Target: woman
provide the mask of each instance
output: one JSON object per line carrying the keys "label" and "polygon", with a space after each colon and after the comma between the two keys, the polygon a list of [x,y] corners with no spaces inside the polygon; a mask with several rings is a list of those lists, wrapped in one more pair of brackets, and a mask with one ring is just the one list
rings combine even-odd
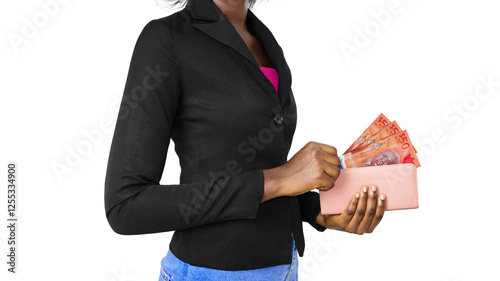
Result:
{"label": "woman", "polygon": [[[126,235],[175,231],[167,255],[162,259],[160,280],[297,280],[297,254],[304,255],[303,220],[319,231],[329,228],[360,234],[372,232],[384,214],[385,202],[383,195],[377,196],[376,188],[363,188],[354,196],[343,214],[327,216],[320,215],[319,196],[313,189],[328,190],[340,173],[336,148],[329,145],[309,142],[287,162],[287,158],[296,125],[296,106],[291,87],[291,75],[280,47],[269,30],[249,9],[249,0],[189,0],[185,8],[167,17],[150,21],[139,35],[133,54],[109,156],[105,186],[105,205],[107,218],[114,232]],[[175,150],[180,159],[181,172],[179,184],[160,185],[170,138],[175,144]]]}

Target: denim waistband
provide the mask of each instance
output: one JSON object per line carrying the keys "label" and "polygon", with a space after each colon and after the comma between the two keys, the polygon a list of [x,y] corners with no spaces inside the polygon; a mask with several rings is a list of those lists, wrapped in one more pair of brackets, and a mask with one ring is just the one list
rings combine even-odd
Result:
{"label": "denim waistband", "polygon": [[292,233],[291,244],[292,242],[292,263],[262,268],[247,270],[231,271],[214,269],[196,266],[191,265],[180,260],[169,250],[166,255],[161,261],[162,268],[161,273],[160,280],[168,280],[172,281],[183,280],[217,280],[221,281],[228,280],[243,280],[247,281],[254,280],[296,280],[296,277],[298,269],[298,262],[297,251]]}

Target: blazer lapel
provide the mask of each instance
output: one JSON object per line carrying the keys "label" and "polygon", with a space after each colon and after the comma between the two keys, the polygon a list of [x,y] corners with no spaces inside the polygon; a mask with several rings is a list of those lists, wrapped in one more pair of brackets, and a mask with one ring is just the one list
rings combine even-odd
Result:
{"label": "blazer lapel", "polygon": [[208,35],[230,47],[235,50],[258,67],[258,64],[243,40],[239,35],[230,22],[212,0],[189,0],[186,7],[191,13],[194,18],[205,20],[194,24],[194,26]]}
{"label": "blazer lapel", "polygon": [[247,15],[247,24],[254,32],[263,46],[268,56],[278,72],[278,94],[282,107],[290,96],[291,88],[291,75],[290,70],[287,64],[282,50],[272,33],[255,15],[251,10],[248,10]]}
{"label": "blazer lapel", "polygon": [[[257,70],[261,72],[259,66],[253,55],[239,34],[222,12],[212,0],[190,0],[186,5],[186,9],[190,12],[194,19],[201,20],[193,23],[196,28],[233,49],[254,65]],[[264,48],[268,56],[278,72],[278,77],[279,81],[278,88],[278,97],[282,107],[290,95],[291,85],[291,78],[290,71],[284,57],[282,50],[272,34],[266,26],[248,9],[247,16],[247,24],[248,28],[252,29]],[[267,78],[261,73],[260,77]]]}

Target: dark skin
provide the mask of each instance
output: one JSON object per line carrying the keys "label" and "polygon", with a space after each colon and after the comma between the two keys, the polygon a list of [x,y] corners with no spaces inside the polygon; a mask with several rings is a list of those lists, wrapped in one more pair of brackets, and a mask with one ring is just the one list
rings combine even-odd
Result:
{"label": "dark skin", "polygon": [[[317,142],[310,142],[302,148],[288,161],[283,165],[270,169],[263,170],[264,178],[264,192],[261,203],[282,196],[296,196],[314,189],[327,190],[333,187],[335,181],[340,173],[340,161],[335,147]],[[327,215],[317,214],[316,223],[327,228],[361,235],[365,233],[371,233],[380,222],[385,212],[386,198],[384,194],[378,195],[377,186],[361,187],[360,191],[352,196],[351,200],[343,213],[338,215]],[[231,23],[249,48],[259,65],[265,67],[274,67],[264,49],[256,36],[249,31],[246,25],[246,19],[248,7],[248,0],[213,0]]]}
{"label": "dark skin", "polygon": [[263,47],[257,37],[253,34],[247,29],[246,20],[247,11],[248,7],[248,0],[213,0],[213,1],[225,15],[234,27],[246,44],[252,53],[257,62],[259,66],[265,67],[269,67],[273,68],[273,66]]}
{"label": "dark skin", "polygon": [[[261,203],[280,196],[295,196],[314,189],[327,190],[333,187],[335,181],[340,173],[339,167],[340,161],[337,155],[337,150],[332,146],[315,142],[310,142],[302,148],[288,161],[283,165],[270,169],[263,170],[264,176],[264,193]],[[330,229],[338,230],[361,235],[365,233],[371,233],[380,222],[384,215],[386,202],[386,197],[383,193],[378,196],[376,186],[369,187],[361,187],[360,192],[354,194],[344,212],[338,215],[327,215],[317,214],[316,223]]]}

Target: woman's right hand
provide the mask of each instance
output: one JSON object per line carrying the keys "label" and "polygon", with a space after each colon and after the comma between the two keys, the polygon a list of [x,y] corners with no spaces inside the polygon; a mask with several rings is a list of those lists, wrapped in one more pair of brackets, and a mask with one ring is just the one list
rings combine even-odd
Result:
{"label": "woman's right hand", "polygon": [[276,197],[285,196],[294,196],[302,194],[313,189],[326,190],[332,188],[340,173],[339,165],[340,161],[338,157],[336,148],[332,146],[315,142],[309,142],[302,148],[287,162],[281,166],[270,169],[263,170],[264,178],[264,194],[261,203]]}

